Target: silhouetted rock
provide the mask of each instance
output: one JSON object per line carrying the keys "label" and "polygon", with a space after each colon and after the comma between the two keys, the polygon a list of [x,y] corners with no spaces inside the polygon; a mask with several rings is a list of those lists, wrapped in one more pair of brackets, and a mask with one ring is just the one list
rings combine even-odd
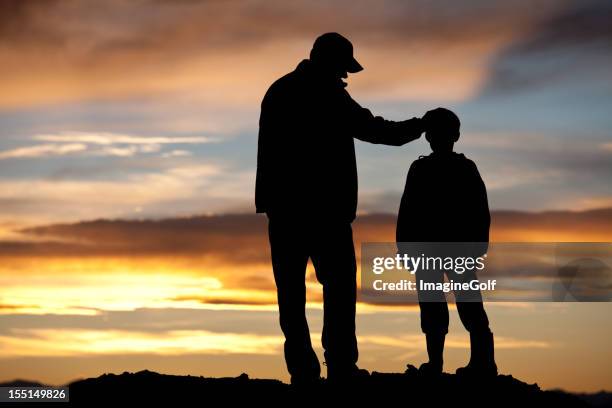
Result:
{"label": "silhouetted rock", "polygon": [[0,387],[42,387],[47,386],[44,384],[39,382],[26,380],[18,379],[9,382],[1,383],[0,382]]}
{"label": "silhouetted rock", "polygon": [[[355,406],[400,404],[417,407],[428,406],[433,407],[448,404],[455,407],[468,406],[557,407],[610,407],[610,393],[586,394],[572,394],[561,391],[543,391],[535,384],[527,384],[505,374],[488,380],[469,380],[449,374],[444,374],[436,378],[421,377],[414,369],[405,373],[373,373],[369,378],[347,387],[332,387],[325,382],[314,388],[297,389],[278,380],[262,379],[250,379],[246,373],[234,378],[208,378],[204,377],[164,375],[149,371],[143,371],[135,373],[105,374],[99,377],[76,381],[70,384],[70,403],[61,406],[115,406],[127,404],[141,406],[162,404],[175,407],[192,406],[232,406],[236,404],[287,406],[291,404],[327,405],[329,401],[341,401],[343,406],[349,403]],[[24,407],[29,405],[21,403],[14,406]]]}
{"label": "silhouetted rock", "polygon": [[593,407],[612,407],[612,393],[608,392],[600,391],[600,392],[588,394],[589,393],[580,393],[574,394],[579,398],[585,401],[589,405]]}

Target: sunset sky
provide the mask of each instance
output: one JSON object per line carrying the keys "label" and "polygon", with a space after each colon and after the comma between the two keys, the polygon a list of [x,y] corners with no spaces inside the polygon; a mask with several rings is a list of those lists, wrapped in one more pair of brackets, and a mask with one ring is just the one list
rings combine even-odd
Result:
{"label": "sunset sky", "polygon": [[[421,115],[440,105],[454,110],[462,120],[462,135],[456,149],[476,161],[488,189],[495,241],[612,241],[612,3],[605,1],[334,1],[136,1],[0,0],[0,293],[0,381],[21,377],[58,384],[80,377],[147,368],[163,372],[213,376],[241,374],[286,379],[266,234],[265,218],[255,215],[253,201],[259,104],[268,86],[307,57],[313,41],[322,32],[337,31],[351,39],[364,72],[349,76],[347,89],[360,104],[387,118],[399,120]],[[511,303],[488,305],[497,342],[500,371],[546,387],[582,391],[612,389],[612,308],[609,304]],[[408,167],[419,155],[430,153],[425,140],[397,148],[356,142],[360,192],[355,243],[393,240],[394,218]],[[398,371],[424,360],[425,352],[416,308],[407,306],[378,306],[361,302],[358,321],[362,366],[383,371]],[[463,365],[468,358],[468,338],[454,313],[448,345],[447,370]],[[320,289],[309,269],[310,313],[315,344],[320,333]]]}

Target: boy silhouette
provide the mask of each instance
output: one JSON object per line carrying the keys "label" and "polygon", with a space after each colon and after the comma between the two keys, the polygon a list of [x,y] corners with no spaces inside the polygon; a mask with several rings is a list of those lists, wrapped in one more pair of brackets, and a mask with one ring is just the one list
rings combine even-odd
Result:
{"label": "boy silhouette", "polygon": [[[453,150],[454,143],[458,141],[460,134],[460,120],[451,110],[438,108],[427,112],[423,118],[427,139],[433,152],[413,162],[409,170],[398,216],[396,235],[399,249],[402,253],[402,243],[417,242],[439,243],[443,242],[471,244],[451,244],[456,250],[458,246],[464,255],[467,248],[470,256],[476,257],[485,255],[488,247],[490,219],[486,189],[474,162]],[[457,374],[479,376],[493,376],[498,373],[494,358],[493,336],[479,290],[473,291],[455,291],[456,305],[461,321],[470,334],[471,356],[468,366],[457,369]],[[429,374],[440,374],[443,369],[443,352],[445,337],[448,331],[449,317],[445,294],[441,291],[421,291],[417,285],[421,318],[421,328],[425,335],[429,361],[421,365],[420,371]],[[417,270],[416,276],[417,284],[421,281],[434,282],[444,282],[444,273],[455,282],[468,282],[476,278],[475,273],[468,271],[461,274],[445,270]],[[448,249],[449,244],[438,244],[438,248]]]}

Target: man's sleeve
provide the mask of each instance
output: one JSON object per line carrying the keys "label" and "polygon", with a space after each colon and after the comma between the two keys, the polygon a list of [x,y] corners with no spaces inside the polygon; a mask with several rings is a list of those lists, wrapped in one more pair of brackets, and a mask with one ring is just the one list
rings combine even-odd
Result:
{"label": "man's sleeve", "polygon": [[269,120],[272,107],[270,101],[269,90],[262,102],[259,123],[257,161],[255,195],[255,204],[257,213],[263,213],[269,211],[270,182],[271,168],[273,157],[269,151],[269,146],[273,131],[272,122]]}
{"label": "man's sleeve", "polygon": [[415,118],[403,121],[394,121],[386,120],[379,116],[375,116],[367,109],[362,107],[346,93],[348,109],[354,137],[360,140],[371,143],[398,146],[403,145],[413,140],[418,139],[423,131],[423,125],[421,119]]}

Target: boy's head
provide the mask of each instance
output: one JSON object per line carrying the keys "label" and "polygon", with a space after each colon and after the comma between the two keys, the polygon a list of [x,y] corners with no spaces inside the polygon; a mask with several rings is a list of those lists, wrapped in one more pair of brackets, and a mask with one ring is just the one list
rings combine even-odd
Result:
{"label": "boy's head", "polygon": [[459,139],[460,133],[460,121],[456,114],[447,109],[441,107],[428,111],[422,118],[425,122],[425,133],[426,139],[429,143],[433,152],[443,153],[452,151],[454,143]]}

